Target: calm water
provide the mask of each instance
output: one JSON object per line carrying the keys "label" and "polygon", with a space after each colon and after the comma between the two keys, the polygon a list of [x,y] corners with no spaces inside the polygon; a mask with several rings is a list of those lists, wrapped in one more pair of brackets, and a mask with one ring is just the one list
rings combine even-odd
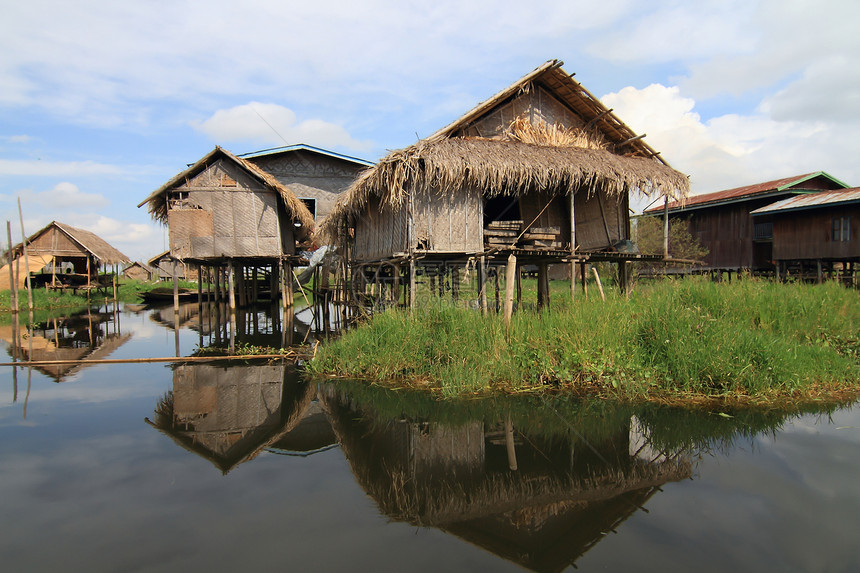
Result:
{"label": "calm water", "polygon": [[[699,413],[536,399],[440,404],[420,396],[367,389],[358,384],[316,385],[305,383],[291,366],[196,363],[173,367],[163,364],[94,365],[85,368],[3,369],[0,414],[0,562],[4,571],[229,571],[233,570],[394,571],[559,571],[574,566],[585,571],[860,571],[860,414],[856,405],[830,412],[752,414],[748,412]],[[32,356],[138,358],[190,354],[199,346],[223,343],[228,338],[218,321],[185,308],[177,337],[172,313],[134,307],[44,323],[33,335]],[[239,320],[239,341],[268,344],[314,337],[301,319],[286,337],[281,332],[282,318],[265,309]],[[11,327],[0,327],[10,354]]]}

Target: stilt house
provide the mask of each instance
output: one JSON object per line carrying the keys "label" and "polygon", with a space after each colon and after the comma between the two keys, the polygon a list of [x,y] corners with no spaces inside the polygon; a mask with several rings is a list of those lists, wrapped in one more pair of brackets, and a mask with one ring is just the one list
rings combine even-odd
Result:
{"label": "stilt house", "polygon": [[[772,220],[766,212],[753,219],[750,213],[781,200],[801,195],[845,188],[846,184],[824,172],[814,172],[721,191],[690,196],[684,201],[669,202],[667,206],[668,218],[686,219],[691,236],[697,240],[709,251],[702,268],[706,271],[733,271],[748,270],[754,273],[769,273],[774,271],[773,258],[774,241]],[[665,206],[659,206],[646,210],[646,214],[662,215]]]}
{"label": "stilt house", "polygon": [[298,245],[309,240],[314,227],[314,219],[307,207],[293,192],[271,175],[249,161],[238,157],[217,146],[213,151],[163,185],[137,206],[146,205],[155,219],[168,225],[170,258],[197,266],[211,268],[219,272],[240,267],[236,289],[243,293],[241,286],[247,269],[269,268],[272,276],[277,275],[281,264],[291,265],[298,261]]}
{"label": "stilt house", "polygon": [[341,193],[353,183],[359,173],[374,164],[363,160],[304,144],[299,144],[238,155],[274,177],[293,192],[304,202],[318,223],[330,213]]}
{"label": "stilt house", "polygon": [[[54,221],[27,238],[27,257],[30,263],[29,273],[22,272],[18,279],[18,287],[24,286],[24,279],[27,273],[33,280],[33,284],[40,286],[46,284],[57,286],[86,287],[107,286],[111,281],[100,280],[99,275],[111,269],[118,271],[120,265],[125,265],[131,262],[129,258],[94,233]],[[23,245],[19,243],[13,249],[13,257],[20,260],[23,269]],[[8,266],[0,271],[0,276],[8,283]]]}
{"label": "stilt house", "polygon": [[860,259],[860,188],[845,189],[797,195],[755,210],[751,212],[755,227],[766,226],[771,228],[772,260],[778,274],[783,276],[790,272],[801,276],[814,277],[819,281],[823,280],[825,274],[841,273],[843,279],[855,283],[855,265]]}
{"label": "stilt house", "polygon": [[512,253],[526,263],[552,263],[588,260],[625,260],[633,258],[629,251],[630,232],[628,199],[630,192],[657,193],[681,199],[688,191],[688,177],[672,169],[658,154],[598,100],[561,68],[562,62],[551,60],[440,130],[406,149],[392,152],[357,179],[323,225],[325,233],[350,246],[352,261],[367,264],[393,260],[454,261],[484,255],[495,261]]}

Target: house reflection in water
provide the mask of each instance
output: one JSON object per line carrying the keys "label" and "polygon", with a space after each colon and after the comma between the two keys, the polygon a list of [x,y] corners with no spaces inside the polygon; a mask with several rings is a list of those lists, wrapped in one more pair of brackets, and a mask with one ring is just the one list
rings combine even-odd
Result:
{"label": "house reflection in water", "polygon": [[[6,342],[9,354],[23,361],[72,361],[99,360],[107,358],[118,348],[131,339],[132,334],[121,334],[118,315],[113,312],[101,312],[94,308],[81,313],[65,317],[51,318],[34,326],[28,334],[23,325],[16,336],[15,325],[0,326],[0,337]],[[89,364],[83,362],[34,366],[33,368],[57,382],[66,381]]]}
{"label": "house reflection in water", "polygon": [[261,451],[276,444],[299,425],[307,415],[316,394],[316,387],[299,379],[294,367],[285,363],[258,365],[232,365],[197,363],[176,366],[173,373],[173,390],[165,395],[156,408],[154,421],[146,421],[171,437],[176,443],[208,460],[225,474],[240,464],[256,457]]}
{"label": "house reflection in water", "polygon": [[[239,309],[236,313],[236,342],[260,346],[284,347],[307,342],[310,338],[311,326],[301,320],[302,316],[296,316],[292,308],[282,313],[279,304],[259,304]],[[179,304],[179,312],[174,312],[173,306],[164,306],[154,309],[150,316],[151,320],[172,330],[178,327],[191,329],[199,334],[199,347],[210,346],[227,346],[230,341],[231,315],[226,303],[205,301]]]}
{"label": "house reflection in water", "polygon": [[516,427],[514,442],[517,470],[510,470],[504,425],[476,421],[454,425],[402,418],[394,421],[381,420],[370,406],[355,407],[346,396],[329,387],[321,391],[321,399],[356,479],[388,517],[419,526],[432,526],[449,533],[529,569],[540,571],[562,571],[639,509],[665,483],[691,477],[692,465],[685,456],[653,452],[638,433],[637,420],[629,416],[610,431],[603,430],[599,442],[583,439],[581,434],[548,435],[545,429]]}

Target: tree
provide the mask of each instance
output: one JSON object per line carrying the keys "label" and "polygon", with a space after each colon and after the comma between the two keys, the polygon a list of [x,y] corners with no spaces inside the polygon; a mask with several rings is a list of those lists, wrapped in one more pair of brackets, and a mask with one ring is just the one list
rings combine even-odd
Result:
{"label": "tree", "polygon": [[[669,220],[669,254],[670,258],[702,261],[709,251],[689,232],[689,223],[687,219],[673,218]],[[641,254],[654,255],[662,255],[664,238],[662,217],[652,216],[641,216],[636,219],[635,241]]]}

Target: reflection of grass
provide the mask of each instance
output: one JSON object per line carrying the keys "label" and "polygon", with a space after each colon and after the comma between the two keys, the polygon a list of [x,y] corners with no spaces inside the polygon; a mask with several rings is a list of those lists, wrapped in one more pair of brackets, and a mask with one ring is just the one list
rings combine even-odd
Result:
{"label": "reflection of grass", "polygon": [[816,286],[747,280],[729,284],[687,279],[659,283],[638,290],[629,300],[618,296],[579,298],[572,306],[567,298],[555,297],[551,309],[540,313],[522,311],[515,315],[508,334],[499,316],[490,316],[435,300],[411,312],[391,311],[380,313],[363,326],[324,346],[310,366],[311,373],[368,379],[379,383],[424,388],[445,396],[551,390],[561,390],[578,395],[601,395],[625,399],[734,398],[767,400],[787,396],[812,398],[837,390],[856,391],[860,373],[856,342],[860,335],[860,304],[855,293],[832,283]]}
{"label": "reflection of grass", "polygon": [[465,399],[439,400],[427,392],[400,390],[370,385],[359,381],[338,380],[324,387],[328,391],[338,393],[354,410],[374,412],[368,421],[383,428],[392,420],[407,420],[411,422],[426,422],[449,427],[459,427],[478,421],[490,428],[509,418],[519,433],[551,440],[583,440],[590,443],[598,443],[629,430],[633,416],[639,421],[639,428],[653,450],[665,452],[726,450],[739,441],[750,440],[760,435],[775,433],[791,420],[807,414],[829,415],[843,406],[830,402],[809,402],[804,405],[788,404],[781,408],[722,407],[719,412],[701,408],[681,408],[649,403],[634,404],[609,400],[579,399],[564,395],[497,395],[480,399]]}

